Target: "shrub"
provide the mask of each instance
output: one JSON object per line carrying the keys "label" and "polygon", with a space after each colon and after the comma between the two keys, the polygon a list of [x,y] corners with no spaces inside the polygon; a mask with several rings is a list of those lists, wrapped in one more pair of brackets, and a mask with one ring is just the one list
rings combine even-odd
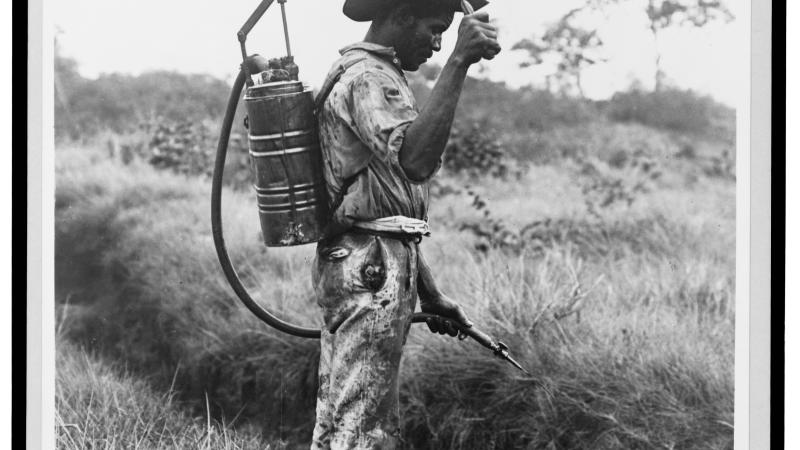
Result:
{"label": "shrub", "polygon": [[514,136],[509,139],[515,140],[517,146],[527,146],[527,150],[523,153],[515,155],[522,160],[528,160],[538,164],[563,164],[565,159],[575,159],[596,158],[614,167],[623,167],[632,155],[637,154],[665,162],[679,152],[679,145],[669,132],[657,130],[638,124],[627,124],[604,121],[597,121],[592,123],[580,126],[558,127],[546,131]]}
{"label": "shrub", "polygon": [[735,160],[731,152],[726,149],[722,149],[719,154],[711,156],[703,167],[703,171],[707,176],[724,178],[726,179],[735,180],[736,176],[736,167]]}
{"label": "shrub", "polygon": [[605,107],[605,112],[611,120],[623,122],[634,122],[671,131],[699,135],[717,135],[731,139],[735,133],[735,117],[732,110],[706,96],[702,96],[690,90],[671,88],[653,92],[646,92],[638,89],[615,93]]}
{"label": "shrub", "polygon": [[474,244],[474,248],[478,251],[484,254],[488,253],[491,249],[499,249],[508,250],[519,253],[524,247],[524,243],[521,239],[518,231],[513,229],[507,222],[493,215],[486,202],[480,195],[474,192],[468,187],[466,192],[472,199],[471,206],[482,214],[479,220],[458,223],[456,228],[460,231],[468,231],[478,239]]}
{"label": "shrub", "polygon": [[[547,91],[528,87],[513,89],[502,83],[468,77],[461,95],[456,113],[456,123],[483,123],[506,137],[521,133],[546,130],[555,127],[582,124],[595,120],[598,116],[598,111],[593,102],[560,96]],[[420,106],[424,106],[431,92],[431,73],[422,74],[412,73],[409,77],[409,83]],[[516,153],[523,153],[528,149],[523,145],[512,145],[511,150]]]}
{"label": "shrub", "polygon": [[597,117],[597,111],[592,102],[553,94],[548,91],[525,87],[513,90],[502,83],[481,79],[468,78],[459,101],[458,117],[463,120],[489,120],[492,125],[503,131],[543,130],[560,125],[573,125],[590,122]]}
{"label": "shrub", "polygon": [[489,127],[486,121],[465,126],[461,123],[453,127],[444,155],[444,166],[456,173],[464,173],[473,178],[478,178],[485,176],[504,178],[509,174],[509,168],[495,130]]}
{"label": "shrub", "polygon": [[213,169],[214,149],[213,138],[208,127],[201,123],[185,121],[168,124],[160,120],[155,124],[149,144],[150,155],[147,162],[159,169],[168,169],[186,175],[211,175]]}
{"label": "shrub", "polygon": [[594,157],[576,158],[579,169],[579,177],[582,181],[581,191],[584,197],[584,203],[590,215],[599,218],[608,210],[620,205],[629,207],[643,194],[650,192],[653,187],[653,183],[661,177],[661,172],[653,159],[645,156],[640,152],[629,154],[624,152],[614,154],[608,164]]}
{"label": "shrub", "polygon": [[[204,121],[200,122],[188,121],[170,121],[163,119],[152,122],[140,124],[139,131],[124,134],[104,133],[97,136],[109,135],[106,139],[98,139],[106,145],[110,157],[127,165],[136,161],[145,162],[158,169],[194,177],[208,178],[212,175],[216,156],[216,148],[219,136],[215,124]],[[228,143],[226,162],[223,180],[224,184],[237,190],[251,190],[253,182],[252,172],[246,139],[238,132],[233,132]]]}

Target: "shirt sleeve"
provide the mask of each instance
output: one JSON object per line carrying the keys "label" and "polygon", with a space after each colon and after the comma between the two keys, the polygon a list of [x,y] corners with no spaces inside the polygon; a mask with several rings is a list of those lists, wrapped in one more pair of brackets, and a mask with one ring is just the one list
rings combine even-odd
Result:
{"label": "shirt sleeve", "polygon": [[352,119],[351,127],[353,131],[375,156],[389,164],[407,180],[416,183],[409,179],[400,165],[398,157],[407,129],[417,117],[418,113],[411,98],[407,87],[401,86],[387,74],[380,72],[365,72],[355,77],[352,81],[348,108]]}

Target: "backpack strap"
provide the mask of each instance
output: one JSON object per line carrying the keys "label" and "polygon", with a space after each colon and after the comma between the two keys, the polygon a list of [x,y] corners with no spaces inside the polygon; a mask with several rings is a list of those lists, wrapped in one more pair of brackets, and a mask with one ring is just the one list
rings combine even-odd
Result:
{"label": "backpack strap", "polygon": [[337,69],[328,76],[322,86],[314,102],[314,108],[317,113],[320,111],[325,101],[335,85],[340,79],[343,74],[352,66],[367,59],[363,57],[352,60],[343,65],[339,65]]}
{"label": "backpack strap", "polygon": [[[318,115],[324,103],[335,85],[347,70],[354,65],[367,59],[365,56],[361,58],[357,58],[345,64],[340,64],[335,71],[329,74],[314,101],[314,112]],[[343,200],[344,194],[356,180],[361,171],[343,181],[339,197],[335,199],[334,198],[330,209],[331,213],[337,209]]]}

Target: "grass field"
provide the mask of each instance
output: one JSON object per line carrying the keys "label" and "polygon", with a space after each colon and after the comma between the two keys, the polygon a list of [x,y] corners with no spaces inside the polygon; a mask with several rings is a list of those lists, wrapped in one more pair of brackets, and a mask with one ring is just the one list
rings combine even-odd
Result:
{"label": "grass field", "polygon": [[[425,449],[614,449],[618,448],[728,449],[733,441],[735,222],[735,183],[715,173],[716,143],[697,143],[691,157],[681,157],[680,139],[645,127],[599,125],[585,134],[565,129],[542,136],[537,144],[553,150],[553,163],[520,166],[519,177],[485,179],[442,173],[445,188],[431,203],[433,236],[421,245],[443,290],[464,304],[477,326],[507,343],[515,357],[532,372],[529,377],[506,365],[472,342],[446,339],[415,326],[406,348],[402,370],[403,437],[406,447]],[[126,163],[96,144],[57,148],[56,283],[59,324],[58,399],[58,441],[61,448],[307,448],[313,424],[318,343],[282,335],[262,325],[239,304],[224,279],[214,254],[209,221],[209,181],[162,172],[136,160]],[[254,198],[250,192],[225,191],[223,197],[226,240],[240,274],[255,296],[292,321],[318,327],[309,275],[314,246],[272,250],[261,246]],[[486,222],[489,217],[518,234],[511,245],[489,245],[466,224]],[[662,174],[650,180],[628,161],[635,154],[655,163]],[[603,206],[591,196],[618,195],[620,190],[633,198]],[[487,206],[474,208],[476,194]],[[587,202],[595,205],[597,214],[587,212]],[[641,181],[648,189],[631,189]]]}
{"label": "grass field", "polygon": [[271,445],[261,440],[258,432],[236,432],[229,426],[212,420],[210,416],[192,418],[176,400],[174,391],[157,392],[144,380],[128,373],[119,367],[105,363],[98,356],[90,355],[68,342],[60,341],[57,347],[57,362],[56,367],[58,372],[56,406],[57,442],[58,448],[69,449],[104,448],[187,448],[232,450],[237,449],[267,449]]}

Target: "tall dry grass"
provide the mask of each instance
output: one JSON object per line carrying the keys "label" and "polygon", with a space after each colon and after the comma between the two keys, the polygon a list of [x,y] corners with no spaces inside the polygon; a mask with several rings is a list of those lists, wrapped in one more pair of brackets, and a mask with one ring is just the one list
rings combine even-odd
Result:
{"label": "tall dry grass", "polygon": [[169,449],[182,448],[238,450],[280,448],[280,443],[273,445],[262,440],[257,431],[235,431],[231,424],[221,424],[207,415],[203,417],[190,417],[176,400],[174,391],[170,389],[160,394],[140,378],[125,372],[122,368],[113,366],[65,341],[58,341],[57,348],[56,423],[58,448],[71,450],[86,449]]}
{"label": "tall dry grass", "polygon": [[[403,439],[408,448],[609,448],[731,448],[733,435],[733,249],[732,184],[723,180],[704,180],[693,186],[666,185],[631,207],[612,212],[602,219],[587,219],[571,174],[553,166],[533,167],[520,182],[492,181],[473,188],[491,195],[495,214],[508,218],[553,219],[536,235],[542,245],[516,253],[498,249],[473,251],[474,236],[447,226],[475,214],[462,197],[452,196],[434,200],[434,237],[422,245],[445,291],[463,303],[479,327],[506,342],[531,375],[522,375],[469,341],[448,340],[415,327],[409,340],[402,370]],[[317,343],[281,335],[264,327],[235,301],[218,267],[211,240],[207,182],[161,173],[137,163],[125,165],[87,149],[59,149],[57,160],[56,289],[61,305],[69,298],[70,312],[64,326],[67,339],[106,358],[123,359],[133,375],[147,378],[150,388],[165,393],[172,384],[184,408],[197,416],[207,409],[221,423],[255,424],[268,440],[303,447],[310,440],[316,384]],[[225,236],[235,263],[253,293],[292,320],[311,326],[318,323],[307,273],[314,248],[266,249],[260,244],[256,209],[250,195],[224,192]]]}

